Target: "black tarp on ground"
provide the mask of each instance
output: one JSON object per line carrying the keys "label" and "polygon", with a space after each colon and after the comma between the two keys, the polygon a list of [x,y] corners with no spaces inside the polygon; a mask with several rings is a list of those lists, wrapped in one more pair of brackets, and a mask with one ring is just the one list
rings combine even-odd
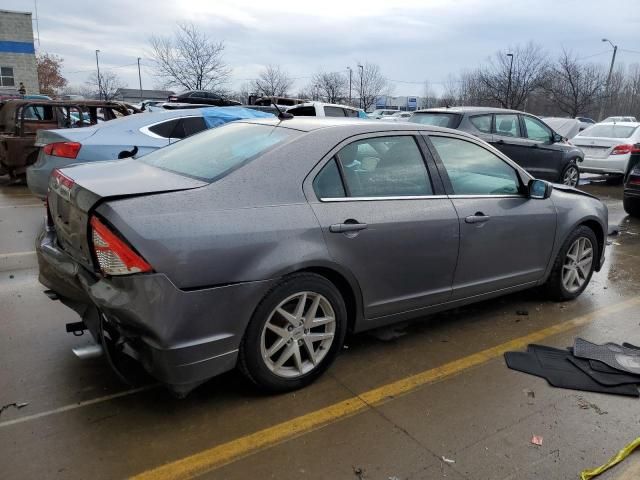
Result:
{"label": "black tarp on ground", "polygon": [[600,384],[567,359],[573,355],[568,351],[537,345],[529,345],[527,352],[506,352],[504,356],[508,367],[515,370],[541,377],[546,379],[550,385],[561,388],[631,396],[640,397],[637,387],[632,384],[626,385],[608,386]]}

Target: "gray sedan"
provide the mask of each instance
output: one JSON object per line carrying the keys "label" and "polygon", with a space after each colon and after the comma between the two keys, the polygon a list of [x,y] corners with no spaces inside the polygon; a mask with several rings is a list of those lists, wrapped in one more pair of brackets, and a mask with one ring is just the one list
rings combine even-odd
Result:
{"label": "gray sedan", "polygon": [[120,356],[131,356],[180,396],[214,375],[239,367],[254,384],[274,392],[306,386],[326,370],[341,348],[346,335],[532,287],[544,286],[552,299],[569,300],[581,294],[604,260],[607,209],[598,199],[575,189],[534,179],[510,159],[478,138],[459,131],[413,124],[336,119],[297,118],[235,122],[194,136],[139,159],[80,165],[53,172],[50,183],[47,224],[37,243],[41,281],[54,292],[47,292],[78,312],[83,320],[67,327],[74,332],[89,330],[117,370]]}

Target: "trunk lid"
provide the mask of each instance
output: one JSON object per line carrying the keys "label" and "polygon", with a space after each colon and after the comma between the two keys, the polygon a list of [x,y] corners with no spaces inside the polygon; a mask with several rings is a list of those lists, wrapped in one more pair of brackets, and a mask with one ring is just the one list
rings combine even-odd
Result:
{"label": "trunk lid", "polygon": [[79,143],[95,134],[97,130],[96,126],[92,127],[87,127],[75,129],[40,130],[37,133],[35,142],[35,146],[42,147],[50,143],[63,142],[79,142]]}
{"label": "trunk lid", "polygon": [[597,158],[607,158],[611,153],[614,147],[620,145],[630,143],[625,139],[602,138],[598,137],[575,137],[572,141],[572,143],[580,148],[584,153],[586,157]]}
{"label": "trunk lid", "polygon": [[137,196],[198,188],[208,185],[205,182],[165,171],[134,160],[121,160],[117,161],[97,162],[93,164],[81,164],[60,170],[61,175],[51,175],[49,183],[48,208],[55,227],[59,246],[84,266],[93,269],[93,263],[89,240],[89,218],[93,209],[105,199]]}

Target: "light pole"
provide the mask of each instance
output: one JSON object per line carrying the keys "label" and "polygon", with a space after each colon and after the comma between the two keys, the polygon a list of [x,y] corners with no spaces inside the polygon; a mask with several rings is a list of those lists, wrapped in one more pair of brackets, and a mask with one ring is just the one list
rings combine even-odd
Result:
{"label": "light pole", "polygon": [[613,52],[609,71],[605,86],[605,95],[601,102],[599,115],[597,120],[601,120],[604,114],[604,110],[606,99],[609,94],[609,88],[615,61],[618,46],[612,43],[609,39],[603,38],[601,42],[608,42],[613,48]]}
{"label": "light pole", "polygon": [[141,77],[140,62],[141,58],[139,56],[137,59],[138,68],[139,80],[139,88],[140,102],[144,101],[143,100],[142,87]]}
{"label": "light pole", "polygon": [[349,72],[349,105],[352,105],[352,68],[349,66],[346,67]]}
{"label": "light pole", "polygon": [[509,102],[510,97],[512,80],[512,70],[514,55],[513,53],[507,53],[506,56],[510,57],[510,66],[508,76],[508,82],[506,98],[505,106],[506,108],[510,108],[510,100]]}
{"label": "light pole", "polygon": [[360,64],[358,64],[358,68],[360,69],[360,95],[359,108],[362,108],[363,102],[363,72],[364,66]]}
{"label": "light pole", "polygon": [[100,74],[99,65],[98,55],[100,51],[101,50],[95,50],[96,60],[97,71],[97,75],[99,94],[99,99],[102,100],[102,93],[101,78]]}

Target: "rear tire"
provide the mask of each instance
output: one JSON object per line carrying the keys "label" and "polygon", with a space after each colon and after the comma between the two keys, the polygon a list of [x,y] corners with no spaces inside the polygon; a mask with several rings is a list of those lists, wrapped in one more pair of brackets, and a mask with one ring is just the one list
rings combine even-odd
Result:
{"label": "rear tire", "polygon": [[299,273],[287,277],[272,289],[259,304],[251,319],[240,347],[238,366],[248,379],[263,390],[274,392],[284,392],[301,388],[313,382],[328,368],[342,348],[347,328],[347,313],[345,303],[338,289],[324,277],[311,273]]}
{"label": "rear tire", "polygon": [[599,257],[599,249],[595,233],[589,227],[579,226],[567,237],[558,253],[550,275],[545,285],[547,292],[552,299],[560,301],[572,300],[580,295],[588,285]]}
{"label": "rear tire", "polygon": [[623,200],[623,205],[625,212],[631,216],[640,217],[640,198],[632,198],[624,195]]}

